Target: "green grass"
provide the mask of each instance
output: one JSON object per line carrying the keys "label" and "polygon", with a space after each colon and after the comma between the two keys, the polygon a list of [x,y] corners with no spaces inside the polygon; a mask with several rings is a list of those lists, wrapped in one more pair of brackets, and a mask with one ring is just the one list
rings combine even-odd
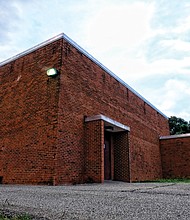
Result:
{"label": "green grass", "polygon": [[32,220],[32,218],[28,215],[21,215],[13,217],[7,217],[4,215],[0,214],[0,220]]}
{"label": "green grass", "polygon": [[150,182],[157,183],[190,183],[190,179],[181,178],[178,178],[174,179],[162,179],[151,181],[142,181],[145,182],[149,182],[152,183]]}

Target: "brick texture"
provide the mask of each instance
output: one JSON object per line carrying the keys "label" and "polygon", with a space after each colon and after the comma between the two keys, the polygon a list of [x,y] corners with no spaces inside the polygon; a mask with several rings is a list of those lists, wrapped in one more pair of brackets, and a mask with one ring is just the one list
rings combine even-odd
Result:
{"label": "brick texture", "polygon": [[[84,182],[89,172],[85,165],[91,163],[85,161],[87,151],[91,156],[91,152],[86,150],[91,145],[86,145],[86,129],[83,117],[101,114],[130,127],[130,172],[131,181],[148,180],[162,177],[159,141],[159,136],[169,135],[168,122],[161,114],[147,104],[140,98],[106,72],[100,67],[71,45],[65,39],[59,39],[52,43],[38,49],[7,64],[0,67],[0,109],[1,113],[0,130],[0,176],[3,176],[3,183],[61,184],[66,183],[79,183]],[[60,74],[56,77],[52,78],[46,75],[46,70],[52,66],[58,69]],[[102,175],[98,175],[93,177],[95,181],[102,181]],[[103,137],[98,136],[102,142]],[[98,164],[96,169],[100,169]],[[102,163],[98,160],[97,164]]]}
{"label": "brick texture", "polygon": [[167,139],[161,139],[160,141],[161,153],[162,161],[163,177],[166,178],[190,178],[190,137],[177,137],[179,138]]}
{"label": "brick texture", "polygon": [[1,173],[4,183],[12,183],[53,184],[55,158],[55,151],[57,138],[58,118],[59,85],[60,81],[59,77],[55,79],[47,77],[46,70],[50,67],[60,68],[60,54],[62,40],[61,40],[44,47],[5,65],[0,68],[0,98],[0,110],[1,114],[0,127]]}
{"label": "brick texture", "polygon": [[130,182],[130,173],[129,148],[129,133],[127,132],[119,132],[113,135],[114,157],[114,180],[124,181],[126,182]]}
{"label": "brick texture", "polygon": [[[101,114],[105,115],[131,128],[130,137],[130,149],[131,157],[130,161],[131,165],[131,180],[134,181],[160,178],[162,174],[161,169],[161,164],[159,142],[159,136],[164,135],[169,135],[168,121],[162,115],[152,108],[128,89],[81,53],[66,42],[63,42],[63,63],[61,71],[60,88],[60,97],[61,97],[59,105],[59,121],[63,124],[59,127],[65,127],[67,130],[60,133],[63,138],[65,136],[63,132],[69,132],[72,137],[74,128],[77,139],[75,137],[76,146],[82,146],[84,130],[82,122],[84,116],[89,116]],[[81,161],[82,148],[80,147],[80,153],[76,155],[77,161]],[[141,157],[137,155],[141,153]]]}
{"label": "brick texture", "polygon": [[104,145],[104,122],[101,120],[97,121],[94,121],[86,123],[85,130],[85,182],[103,182],[104,180],[104,159],[103,161],[104,155],[103,147]]}

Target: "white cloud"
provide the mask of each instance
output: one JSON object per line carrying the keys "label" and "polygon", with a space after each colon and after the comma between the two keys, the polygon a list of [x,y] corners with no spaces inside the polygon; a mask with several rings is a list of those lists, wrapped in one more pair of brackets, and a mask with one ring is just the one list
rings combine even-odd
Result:
{"label": "white cloud", "polygon": [[187,51],[189,52],[190,50],[190,42],[184,41],[183,41],[180,39],[173,39],[175,40],[169,39],[171,40],[162,40],[162,42],[161,42],[163,46],[168,46],[172,48],[173,49],[184,51],[184,52]]}
{"label": "white cloud", "polygon": [[[185,31],[190,29],[190,16],[186,16],[188,17],[183,17],[180,21],[179,25],[173,29],[173,32],[176,33],[180,34],[184,32],[185,32]],[[189,8],[190,10],[190,8],[189,4],[187,8]]]}
{"label": "white cloud", "polygon": [[156,106],[159,106],[159,109],[169,116],[173,116],[176,115],[177,117],[181,117],[187,120],[189,120],[190,111],[190,107],[188,103],[189,98],[190,94],[190,81],[186,81],[178,79],[168,79],[164,84],[162,88],[160,88],[159,92],[160,93],[156,92],[153,93],[154,97],[152,97]]}
{"label": "white cloud", "polygon": [[[190,115],[189,111],[190,113],[190,108],[188,109],[185,110],[187,111],[183,110],[178,113],[178,117],[182,118],[189,122],[190,122]],[[169,114],[172,116],[175,116],[171,114]]]}
{"label": "white cloud", "polygon": [[[1,13],[0,26],[2,21],[4,27],[8,27],[14,24],[14,28],[10,28],[6,31],[6,35],[5,37],[7,41],[6,44],[0,45],[1,53],[3,49],[3,51],[0,55],[0,60],[3,60],[23,51],[54,36],[64,32],[70,36],[77,36],[76,32],[79,33],[81,28],[80,24],[84,18],[88,9],[82,3],[86,1],[81,0],[79,1],[75,0],[71,1],[61,0],[55,0],[51,1],[41,0],[40,1],[36,0],[25,1],[21,0],[12,0],[14,1],[7,0],[9,1],[4,1],[4,5],[0,0],[0,11],[2,8],[2,4],[7,10],[7,16],[2,18]],[[0,32],[0,37],[3,29],[1,27]]]}
{"label": "white cloud", "polygon": [[122,50],[129,51],[134,47],[135,47],[148,37],[150,32],[149,24],[154,8],[152,4],[148,4],[141,2],[134,2],[136,3],[124,4],[120,4],[116,3],[108,4],[103,7],[93,16],[88,18],[84,32],[84,40],[91,49],[95,54],[99,54],[107,52],[111,52],[117,49],[122,52]]}
{"label": "white cloud", "polygon": [[165,101],[161,104],[161,108],[165,110],[166,111],[168,111],[176,105],[182,97],[185,92],[186,94],[187,83],[183,81],[180,81],[175,79],[171,79],[166,82],[164,88],[165,97]]}

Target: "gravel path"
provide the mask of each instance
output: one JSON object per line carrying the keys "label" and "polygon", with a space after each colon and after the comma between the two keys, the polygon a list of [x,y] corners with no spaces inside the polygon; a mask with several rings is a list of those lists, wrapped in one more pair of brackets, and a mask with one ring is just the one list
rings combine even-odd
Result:
{"label": "gravel path", "polygon": [[111,182],[107,182],[103,184],[89,184],[70,186],[42,186],[0,185],[0,212],[15,213],[27,213],[32,214],[33,219],[49,219],[53,220],[60,219],[98,220],[125,219],[147,219],[151,220],[160,219],[169,219],[173,220],[177,219],[190,220],[190,184],[146,183],[133,183]]}

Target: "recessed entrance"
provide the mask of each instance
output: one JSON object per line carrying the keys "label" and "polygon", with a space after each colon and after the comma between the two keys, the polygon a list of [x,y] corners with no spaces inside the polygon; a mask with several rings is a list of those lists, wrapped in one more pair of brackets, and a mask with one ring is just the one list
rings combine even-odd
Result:
{"label": "recessed entrance", "polygon": [[110,180],[111,178],[111,137],[109,133],[107,132],[105,132],[104,139],[104,179],[106,180]]}
{"label": "recessed entrance", "polygon": [[4,183],[3,182],[3,176],[0,176],[0,184]]}
{"label": "recessed entrance", "polygon": [[124,131],[119,131],[115,132],[111,131],[107,131],[105,128],[104,133],[104,180],[129,181],[130,177],[129,170],[129,147],[128,132]]}
{"label": "recessed entrance", "polygon": [[129,134],[130,128],[124,125],[105,116],[101,115],[97,115],[85,118],[85,124],[86,122],[85,131],[86,138],[85,143],[86,143],[85,156],[85,173],[87,181],[91,180],[91,182],[104,182],[104,180],[115,180],[129,182],[130,180],[129,150]]}

